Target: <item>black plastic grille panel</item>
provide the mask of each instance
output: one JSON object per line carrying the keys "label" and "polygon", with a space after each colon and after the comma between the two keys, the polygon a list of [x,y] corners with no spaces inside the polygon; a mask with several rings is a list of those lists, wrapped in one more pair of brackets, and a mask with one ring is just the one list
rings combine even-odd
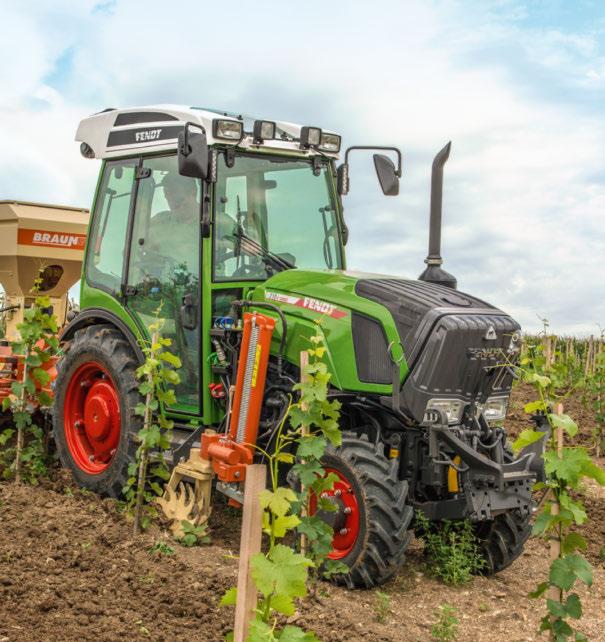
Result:
{"label": "black plastic grille panel", "polygon": [[359,380],[368,383],[387,384],[392,381],[391,364],[388,354],[388,346],[386,336],[382,325],[375,320],[354,312],[352,319],[352,328],[357,370]]}

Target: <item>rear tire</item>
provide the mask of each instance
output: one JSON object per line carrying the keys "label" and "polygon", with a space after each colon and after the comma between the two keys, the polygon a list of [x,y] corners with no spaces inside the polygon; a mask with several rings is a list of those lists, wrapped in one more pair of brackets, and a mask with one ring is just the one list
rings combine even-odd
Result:
{"label": "rear tire", "polygon": [[57,365],[58,373],[54,388],[53,432],[60,461],[65,468],[70,469],[77,484],[102,495],[119,498],[128,477],[128,466],[134,459],[137,446],[133,437],[141,427],[141,418],[133,411],[141,399],[135,374],[138,363],[130,345],[117,329],[109,325],[93,325],[77,331]]}
{"label": "rear tire", "polygon": [[[398,478],[398,460],[388,460],[384,455],[384,446],[379,443],[370,443],[366,435],[359,436],[351,432],[343,432],[342,445],[338,448],[329,447],[322,461],[324,467],[338,474],[341,479],[335,486],[354,495],[353,515],[358,512],[354,522],[350,522],[351,515],[347,515],[347,525],[351,525],[356,531],[356,537],[351,541],[344,540],[339,548],[334,548],[330,557],[348,565],[349,573],[336,575],[333,580],[350,588],[368,588],[382,584],[392,577],[403,563],[405,552],[411,538],[410,524],[413,516],[413,508],[406,504],[408,492],[408,482]],[[335,544],[340,535],[335,531]]]}
{"label": "rear tire", "polygon": [[514,510],[496,516],[493,520],[476,524],[475,533],[478,539],[481,551],[485,564],[478,572],[483,575],[492,575],[501,571],[508,567],[513,561],[519,557],[531,532],[531,515],[523,515],[519,510]]}

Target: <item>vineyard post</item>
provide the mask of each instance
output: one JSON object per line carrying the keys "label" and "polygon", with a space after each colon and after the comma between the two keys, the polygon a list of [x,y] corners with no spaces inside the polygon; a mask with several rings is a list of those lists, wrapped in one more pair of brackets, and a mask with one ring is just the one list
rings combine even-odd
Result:
{"label": "vineyard post", "polygon": [[591,372],[592,359],[593,349],[593,335],[591,335],[588,341],[587,345],[586,356],[585,371],[585,375],[588,376]]}
{"label": "vineyard post", "polygon": [[244,499],[240,545],[236,608],[235,611],[234,642],[243,642],[247,640],[250,623],[254,619],[257,600],[257,590],[251,572],[250,562],[252,557],[260,552],[261,548],[263,509],[260,502],[260,494],[266,487],[266,466],[262,464],[247,465],[244,492]]}
{"label": "vineyard post", "polygon": [[[562,525],[558,524],[556,531],[550,538],[550,557],[551,563],[561,557]],[[563,455],[563,429],[560,423],[555,430],[555,438],[557,450],[557,456],[561,459]],[[563,598],[562,589],[554,585],[550,586],[550,598],[555,601],[561,603]],[[560,505],[555,494],[551,507],[551,515],[560,515]],[[563,414],[563,406],[560,402],[553,407],[554,414],[559,416]],[[551,640],[555,639],[555,633],[551,629]]]}
{"label": "vineyard post", "polygon": [[550,369],[551,363],[551,339],[550,335],[545,334],[543,340],[544,347],[545,367],[546,369]]}
{"label": "vineyard post", "polygon": [[[302,385],[308,380],[308,376],[304,374],[306,366],[308,366],[309,360],[309,356],[308,351],[304,350],[300,352],[300,361],[301,383]],[[302,555],[306,555],[307,541],[306,535],[304,533],[300,535],[300,550]],[[301,427],[301,435],[304,437],[309,435],[309,428],[305,423]],[[301,509],[301,517],[307,516],[307,506],[303,505]],[[301,403],[301,408],[304,412],[308,410],[305,403]],[[305,491],[304,486],[301,485],[301,493],[304,497]],[[305,465],[305,460],[301,458],[301,464]]]}
{"label": "vineyard post", "polygon": [[[20,427],[17,432],[17,438],[15,458],[15,482],[18,486],[21,482],[21,462],[24,443],[24,429]],[[31,350],[29,344],[25,344],[26,346],[23,369],[22,388],[20,398],[20,407],[21,411],[24,411],[26,407],[26,400],[27,390],[26,388],[28,376],[28,367],[26,359]]]}
{"label": "vineyard post", "polygon": [[[141,456],[138,473],[138,481],[134,514],[134,523],[133,528],[134,534],[139,534],[141,530],[141,522],[145,485],[145,480],[147,471],[149,455],[148,449],[145,449]],[[153,377],[151,372],[148,372],[147,378],[150,390],[146,395],[145,412],[143,420],[144,427],[148,429],[152,422],[153,414],[151,404],[153,397]],[[159,333],[156,329],[152,334],[151,341],[152,346],[158,342]]]}

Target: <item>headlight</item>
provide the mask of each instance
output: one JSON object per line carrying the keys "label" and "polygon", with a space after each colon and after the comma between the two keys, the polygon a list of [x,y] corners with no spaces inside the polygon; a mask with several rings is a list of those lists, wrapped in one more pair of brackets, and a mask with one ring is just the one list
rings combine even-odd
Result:
{"label": "headlight", "polygon": [[213,137],[233,141],[240,141],[243,134],[243,126],[242,122],[234,120],[215,119],[213,122]]}
{"label": "headlight", "polygon": [[508,397],[492,397],[487,399],[486,403],[480,407],[487,422],[499,421],[505,419],[508,405]]}
{"label": "headlight", "polygon": [[320,128],[307,126],[302,126],[300,134],[300,140],[301,148],[305,149],[313,146],[317,146],[321,143],[322,131]]}
{"label": "headlight", "polygon": [[261,143],[265,140],[271,140],[275,138],[276,127],[276,123],[272,121],[264,121],[258,120],[254,122],[253,131],[253,139],[255,143]]}
{"label": "headlight", "polygon": [[455,424],[460,423],[465,403],[457,399],[431,399],[427,404],[426,410],[439,410],[445,413],[448,420],[448,424]]}
{"label": "headlight", "polygon": [[323,133],[322,131],[320,146],[319,144],[318,149],[323,151],[335,153],[339,152],[341,144],[341,138],[339,135],[328,133]]}

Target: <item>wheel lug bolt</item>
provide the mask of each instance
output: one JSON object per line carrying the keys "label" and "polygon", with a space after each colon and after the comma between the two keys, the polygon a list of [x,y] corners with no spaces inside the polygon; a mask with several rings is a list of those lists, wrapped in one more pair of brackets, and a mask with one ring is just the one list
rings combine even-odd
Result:
{"label": "wheel lug bolt", "polygon": [[88,458],[89,462],[91,462],[91,463],[95,461],[95,455],[91,454]]}
{"label": "wheel lug bolt", "polygon": [[83,428],[84,423],[80,420],[77,420],[74,425],[76,429]]}
{"label": "wheel lug bolt", "polygon": [[348,533],[348,529],[346,528],[342,528],[341,530],[340,528],[339,534],[344,536],[345,535]]}
{"label": "wheel lug bolt", "polygon": [[324,499],[328,498],[328,493],[326,492],[322,492],[320,496],[323,500]]}
{"label": "wheel lug bolt", "polygon": [[80,386],[83,388],[89,387],[90,386],[90,382],[86,380],[84,380],[80,382]]}
{"label": "wheel lug bolt", "polygon": [[340,497],[342,493],[343,492],[339,489],[335,490],[334,494],[336,497]]}
{"label": "wheel lug bolt", "polygon": [[351,514],[352,510],[350,507],[346,507],[343,512],[347,515]]}

